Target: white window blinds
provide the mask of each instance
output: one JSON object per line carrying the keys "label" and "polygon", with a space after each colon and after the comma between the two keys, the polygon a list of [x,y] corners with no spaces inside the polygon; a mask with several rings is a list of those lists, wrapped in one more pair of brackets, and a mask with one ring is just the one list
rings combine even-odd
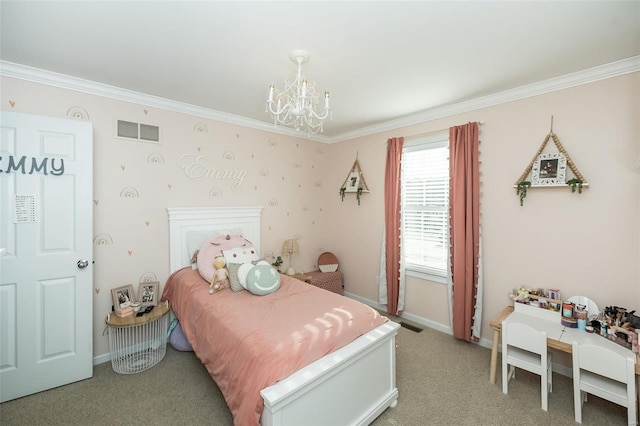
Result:
{"label": "white window blinds", "polygon": [[403,150],[402,167],[402,239],[405,267],[410,270],[446,278],[449,252],[449,225],[448,221],[449,177],[449,157],[448,140],[445,135],[435,140],[407,144]]}

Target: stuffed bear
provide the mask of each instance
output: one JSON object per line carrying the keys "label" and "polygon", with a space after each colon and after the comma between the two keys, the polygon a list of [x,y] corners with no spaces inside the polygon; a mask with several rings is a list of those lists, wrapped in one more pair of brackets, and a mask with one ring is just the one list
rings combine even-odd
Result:
{"label": "stuffed bear", "polygon": [[212,294],[218,291],[222,290],[227,287],[228,281],[228,271],[226,268],[226,262],[224,256],[220,255],[221,256],[216,256],[213,262],[213,266],[215,270],[210,285],[209,294]]}

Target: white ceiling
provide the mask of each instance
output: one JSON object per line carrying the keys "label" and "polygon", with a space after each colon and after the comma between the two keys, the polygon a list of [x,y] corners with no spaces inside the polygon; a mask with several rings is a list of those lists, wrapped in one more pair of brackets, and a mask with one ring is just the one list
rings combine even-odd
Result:
{"label": "white ceiling", "polygon": [[324,136],[334,139],[412,115],[509,90],[640,55],[640,1],[530,1],[381,1],[281,2],[211,1],[45,2],[1,0],[0,5],[0,60],[45,70],[179,102],[250,121],[269,122],[265,107],[268,85],[273,82],[278,88],[296,70],[288,55],[294,49],[305,49],[311,56],[303,71],[308,79],[316,82],[319,90],[330,90],[334,119],[325,123]]}

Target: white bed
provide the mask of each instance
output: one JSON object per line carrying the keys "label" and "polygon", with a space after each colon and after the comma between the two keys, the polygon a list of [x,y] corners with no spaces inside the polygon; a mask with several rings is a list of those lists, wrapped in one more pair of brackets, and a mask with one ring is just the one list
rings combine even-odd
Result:
{"label": "white bed", "polygon": [[[264,407],[260,423],[265,426],[334,425],[368,425],[388,407],[396,407],[398,395],[395,377],[395,338],[399,325],[388,321],[345,346],[301,369],[285,379],[261,391]],[[170,228],[170,267],[172,272],[190,264],[188,236],[198,232],[242,229],[244,237],[251,241],[260,250],[260,225],[261,207],[179,207],[168,209]]]}

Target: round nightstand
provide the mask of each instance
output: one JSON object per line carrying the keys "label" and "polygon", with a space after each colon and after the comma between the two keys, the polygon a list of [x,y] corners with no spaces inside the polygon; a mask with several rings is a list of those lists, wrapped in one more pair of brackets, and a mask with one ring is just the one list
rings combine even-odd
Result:
{"label": "round nightstand", "polygon": [[166,354],[167,334],[169,318],[168,313],[170,309],[167,302],[161,302],[150,312],[139,317],[135,316],[122,317],[112,314],[105,319],[108,329],[112,367],[115,372],[121,374],[131,374],[141,372],[150,368],[162,360]]}

